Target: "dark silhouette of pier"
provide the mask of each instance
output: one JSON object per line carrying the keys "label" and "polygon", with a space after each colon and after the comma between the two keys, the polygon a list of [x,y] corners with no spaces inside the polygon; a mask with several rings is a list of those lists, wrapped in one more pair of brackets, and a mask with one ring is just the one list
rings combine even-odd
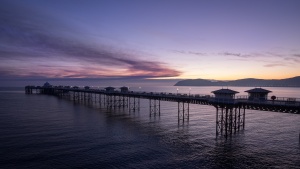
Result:
{"label": "dark silhouette of pier", "polygon": [[48,82],[43,86],[25,86],[25,94],[31,94],[35,93],[40,94],[53,95],[58,97],[65,98],[77,102],[82,102],[86,103],[93,102],[99,104],[99,106],[109,109],[124,108],[128,108],[129,111],[138,111],[140,108],[140,99],[149,99],[149,115],[152,116],[160,115],[161,111],[160,106],[162,101],[178,102],[178,122],[183,121],[183,122],[189,120],[189,104],[209,105],[216,108],[216,135],[222,135],[227,136],[240,131],[240,130],[244,130],[246,119],[246,109],[265,111],[300,114],[300,99],[294,98],[281,98],[273,96],[268,98],[267,94],[272,91],[258,88],[246,91],[250,94],[247,96],[234,96],[238,92],[228,89],[221,89],[213,92],[214,96],[209,95],[193,94],[163,93],[165,92],[158,93],[152,92],[129,91],[127,87],[121,87],[119,92],[112,87],[108,87],[104,90],[96,89],[92,89],[87,86],[83,88],[64,86],[51,86]]}

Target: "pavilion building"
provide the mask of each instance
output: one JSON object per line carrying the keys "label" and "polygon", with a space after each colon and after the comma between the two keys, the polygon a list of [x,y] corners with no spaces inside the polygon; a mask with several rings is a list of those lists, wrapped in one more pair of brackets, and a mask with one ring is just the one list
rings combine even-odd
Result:
{"label": "pavilion building", "polygon": [[114,92],[115,88],[113,87],[107,87],[105,88],[106,92]]}
{"label": "pavilion building", "polygon": [[129,90],[129,88],[124,86],[120,88],[122,94],[123,93],[127,93]]}
{"label": "pavilion building", "polygon": [[273,92],[262,88],[253,88],[255,89],[251,89],[246,91],[244,91],[248,93],[248,99],[251,100],[267,100],[268,98],[268,93]]}
{"label": "pavilion building", "polygon": [[212,91],[213,94],[214,92],[215,98],[220,99],[233,99],[235,98],[235,94],[239,93],[239,92],[229,89],[218,89],[220,90]]}

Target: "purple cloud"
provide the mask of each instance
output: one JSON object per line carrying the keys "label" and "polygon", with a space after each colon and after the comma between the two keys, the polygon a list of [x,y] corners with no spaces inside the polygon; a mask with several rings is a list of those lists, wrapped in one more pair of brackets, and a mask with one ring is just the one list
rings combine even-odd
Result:
{"label": "purple cloud", "polygon": [[284,60],[291,61],[295,63],[300,63],[300,60],[298,58],[292,57],[286,57],[288,58],[284,58]]}
{"label": "purple cloud", "polygon": [[292,56],[299,57],[300,57],[300,54],[295,54]]}
{"label": "purple cloud", "polygon": [[288,66],[286,64],[280,63],[273,63],[271,64],[267,64],[263,66],[266,67],[273,67],[284,66]]}
{"label": "purple cloud", "polygon": [[207,55],[207,53],[197,52],[192,51],[178,50],[172,50],[172,52],[182,54],[186,54],[199,56],[203,56]]}
{"label": "purple cloud", "polygon": [[242,55],[240,53],[226,52],[222,52],[224,53],[220,53],[220,55],[231,56],[235,56],[239,57]]}
{"label": "purple cloud", "polygon": [[[2,75],[13,76],[31,76],[60,77],[84,77],[127,76],[167,77],[178,76],[181,72],[167,66],[163,63],[155,61],[147,61],[146,56],[133,54],[106,46],[107,45],[95,46],[88,43],[90,42],[79,41],[64,34],[64,32],[60,31],[61,27],[68,28],[69,33],[76,32],[71,26],[67,26],[56,20],[39,13],[38,15],[33,11],[27,9],[19,8],[15,6],[6,5],[0,7],[0,67],[0,71]],[[32,71],[32,63],[41,62],[44,64],[35,65],[35,71]],[[54,72],[50,73],[54,66],[56,67]],[[75,65],[73,68],[68,66],[73,64]]]}

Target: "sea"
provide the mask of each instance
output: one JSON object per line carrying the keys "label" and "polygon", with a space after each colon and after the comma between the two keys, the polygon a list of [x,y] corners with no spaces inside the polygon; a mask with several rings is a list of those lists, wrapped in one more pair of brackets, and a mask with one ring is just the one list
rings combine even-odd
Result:
{"label": "sea", "polygon": [[[127,168],[139,169],[144,168],[166,168],[175,169],[179,168],[197,169],[224,169],[228,168],[239,169],[269,168],[282,169],[300,169],[300,114],[296,114],[250,110],[246,110],[245,130],[236,133],[226,138],[222,136],[216,136],[216,111],[213,106],[190,104],[190,113],[189,120],[178,122],[176,102],[161,101],[161,115],[149,116],[149,100],[140,99],[140,110],[133,112],[122,108],[109,110],[96,104],[75,103],[71,101],[53,96],[37,94],[25,94],[23,86],[22,88],[0,88],[0,169],[9,169],[27,168],[32,169],[41,168],[46,169],[59,168],[63,169],[76,168],[98,168],[102,169]],[[206,94],[211,95],[211,91],[221,88],[212,86],[200,87],[152,86],[145,87],[141,86],[132,86],[129,90],[140,91],[165,92],[195,94]],[[272,91],[271,95],[279,97],[287,97],[300,98],[300,88],[267,87],[265,88]],[[245,90],[252,89],[248,87],[228,87],[241,93],[237,95],[246,95]]]}

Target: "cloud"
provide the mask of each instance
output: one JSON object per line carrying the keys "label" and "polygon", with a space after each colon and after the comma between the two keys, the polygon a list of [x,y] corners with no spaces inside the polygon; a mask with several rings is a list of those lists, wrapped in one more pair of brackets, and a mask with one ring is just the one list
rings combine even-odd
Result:
{"label": "cloud", "polygon": [[264,63],[263,67],[280,67],[282,66],[287,67],[292,66],[296,63],[300,63],[300,61],[297,57],[297,54],[291,55],[279,53],[271,52],[254,52],[247,54],[236,53],[226,52],[222,52],[224,53],[219,53],[220,55],[229,56],[234,56],[237,58],[233,58],[229,60],[244,61],[249,61],[251,58],[251,61],[256,60],[254,61]]}
{"label": "cloud", "polygon": [[284,60],[289,61],[291,61],[295,63],[300,63],[300,60],[298,58],[292,57],[288,57],[284,58]]}
{"label": "cloud", "polygon": [[220,54],[220,55],[231,56],[235,56],[239,57],[242,55],[239,53],[225,52],[221,53]]}
{"label": "cloud", "polygon": [[284,66],[288,66],[286,64],[280,63],[273,63],[271,64],[267,64],[263,66],[266,67],[273,67]]}
{"label": "cloud", "polygon": [[299,57],[300,57],[300,54],[295,54],[292,56]]}
{"label": "cloud", "polygon": [[218,54],[218,55],[225,56],[232,56],[242,58],[250,58],[255,57],[263,55],[259,53],[253,53],[245,54],[233,52],[221,52],[219,53]]}
{"label": "cloud", "polygon": [[[227,52],[222,52],[218,53],[219,55],[226,56],[233,56],[241,58],[243,58],[247,59],[247,58],[251,59],[256,58],[285,58],[291,55],[281,53],[265,51],[266,52],[261,51],[263,52],[255,52],[245,53],[241,54],[243,53]],[[291,56],[297,57],[300,57],[300,54],[295,54]],[[259,61],[258,59],[255,60]]]}
{"label": "cloud", "polygon": [[207,53],[195,52],[190,51],[187,53],[194,55],[200,56],[204,56],[208,54]]}
{"label": "cloud", "polygon": [[[106,45],[93,45],[89,42],[76,40],[80,38],[73,38],[61,30],[65,29],[68,30],[68,34],[76,35],[77,30],[59,21],[32,10],[22,8],[9,4],[1,4],[0,9],[0,72],[8,76],[22,76],[69,77],[94,77],[117,76],[163,77],[179,76],[181,72],[174,69],[170,68],[163,63],[155,61],[149,61],[146,54],[134,54]],[[44,63],[36,66],[40,62]],[[68,65],[75,65],[73,67]]]}
{"label": "cloud", "polygon": [[188,53],[186,51],[182,50],[172,50],[172,52],[177,53],[184,54]]}
{"label": "cloud", "polygon": [[206,56],[207,54],[208,53],[198,52],[191,51],[179,50],[172,50],[172,52],[182,54],[186,54],[200,56]]}

